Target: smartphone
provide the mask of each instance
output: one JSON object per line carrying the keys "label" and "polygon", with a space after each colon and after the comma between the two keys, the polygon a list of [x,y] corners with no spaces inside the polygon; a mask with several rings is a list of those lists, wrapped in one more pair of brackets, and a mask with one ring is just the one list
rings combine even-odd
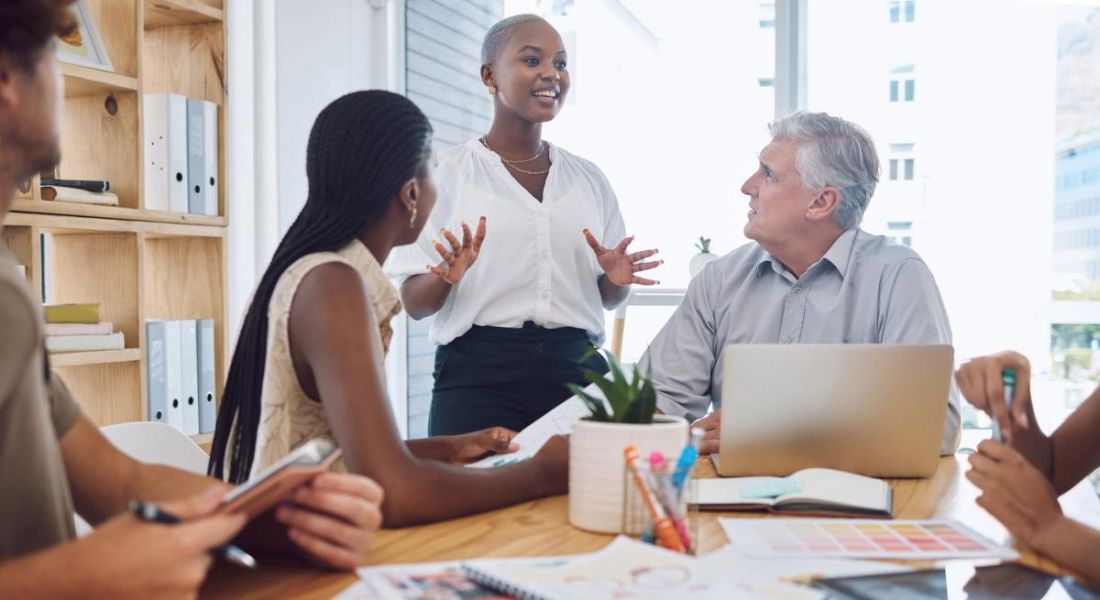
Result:
{"label": "smartphone", "polygon": [[342,453],[331,440],[314,439],[295,449],[278,462],[265,469],[248,481],[229,492],[224,498],[217,512],[226,513],[245,512],[250,520],[262,514],[277,504],[287,499],[296,488],[329,469]]}

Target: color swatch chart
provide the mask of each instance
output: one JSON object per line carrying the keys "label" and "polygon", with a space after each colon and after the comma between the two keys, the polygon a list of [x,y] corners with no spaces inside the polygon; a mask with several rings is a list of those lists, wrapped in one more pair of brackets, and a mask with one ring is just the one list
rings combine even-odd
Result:
{"label": "color swatch chart", "polygon": [[948,520],[906,520],[884,521],[824,519],[721,519],[722,526],[733,547],[743,555],[769,558],[774,557],[812,558],[835,557],[912,560],[929,559],[994,558],[1014,559],[1018,555],[1010,549],[997,545],[959,522]]}

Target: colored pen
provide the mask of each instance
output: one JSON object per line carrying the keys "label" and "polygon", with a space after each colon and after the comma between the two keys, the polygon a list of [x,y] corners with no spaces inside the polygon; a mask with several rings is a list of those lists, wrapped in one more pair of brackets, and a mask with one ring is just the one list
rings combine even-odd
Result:
{"label": "colored pen", "polygon": [[[180,522],[180,518],[161,510],[155,504],[148,502],[132,501],[128,504],[130,511],[142,520],[165,524],[176,524]],[[251,569],[256,569],[258,563],[252,556],[237,546],[230,544],[225,544],[210,550],[214,555],[241,566]]]}
{"label": "colored pen", "polygon": [[684,516],[679,509],[679,491],[673,488],[669,480],[668,464],[662,453],[655,451],[650,454],[650,471],[653,481],[655,491],[671,519],[685,549],[691,549],[691,541]]}
{"label": "colored pen", "polygon": [[678,501],[683,492],[687,480],[698,457],[698,450],[705,431],[701,428],[693,427],[690,433],[691,436],[689,445],[684,448],[679,458],[674,472],[672,478],[672,485],[676,492]]}
{"label": "colored pen", "polygon": [[[1004,396],[1006,411],[1011,423],[1011,413],[1015,386],[1016,384],[1016,373],[1014,369],[1007,368],[1002,371],[1002,381],[1004,389]],[[998,422],[995,418],[992,423],[993,429],[993,439],[998,442],[1003,442],[1003,435]]]}
{"label": "colored pen", "polygon": [[685,552],[685,549],[673,524],[656,498],[647,483],[639,465],[640,456],[636,446],[630,445],[624,449],[624,458],[632,473],[636,485],[650,514],[655,527],[657,538],[662,546],[668,549],[679,552]]}

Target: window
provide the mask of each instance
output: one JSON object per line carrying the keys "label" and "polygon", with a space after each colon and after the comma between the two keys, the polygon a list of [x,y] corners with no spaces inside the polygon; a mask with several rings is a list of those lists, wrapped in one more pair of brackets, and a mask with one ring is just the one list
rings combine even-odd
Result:
{"label": "window", "polygon": [[760,11],[759,24],[760,28],[771,29],[775,28],[775,2],[763,2],[759,5]]}
{"label": "window", "polygon": [[902,102],[913,102],[915,95],[915,81],[913,75],[914,67],[911,63],[892,69],[890,76],[889,100],[893,103]]}
{"label": "window", "polygon": [[892,238],[898,244],[908,247],[912,247],[913,221],[893,221],[887,223],[888,236]]}
{"label": "window", "polygon": [[909,22],[915,21],[915,0],[891,0],[889,4],[890,23]]}
{"label": "window", "polygon": [[914,145],[913,143],[896,143],[890,145],[889,174],[889,180],[894,181],[904,180],[911,181],[915,178],[915,160],[912,156]]}

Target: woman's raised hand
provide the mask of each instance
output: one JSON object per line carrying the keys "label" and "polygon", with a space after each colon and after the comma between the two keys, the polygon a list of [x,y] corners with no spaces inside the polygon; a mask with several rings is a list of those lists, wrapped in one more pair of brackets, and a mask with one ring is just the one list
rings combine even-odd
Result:
{"label": "woman's raised hand", "polygon": [[441,229],[441,233],[450,246],[450,250],[437,240],[433,242],[434,247],[442,258],[442,262],[435,266],[428,265],[428,270],[451,285],[457,284],[476,261],[486,234],[486,220],[484,216],[479,219],[476,234],[472,234],[470,227],[463,221],[461,225],[463,236],[461,244],[454,234],[445,228]]}
{"label": "woman's raised hand", "polygon": [[625,237],[614,249],[608,249],[602,246],[589,230],[585,229],[583,233],[587,242],[596,255],[599,264],[610,282],[620,286],[632,284],[649,285],[657,285],[660,281],[639,277],[635,273],[655,268],[663,263],[663,260],[644,262],[644,260],[656,254],[658,250],[652,249],[631,253],[627,253],[628,246],[635,240],[633,236]]}

